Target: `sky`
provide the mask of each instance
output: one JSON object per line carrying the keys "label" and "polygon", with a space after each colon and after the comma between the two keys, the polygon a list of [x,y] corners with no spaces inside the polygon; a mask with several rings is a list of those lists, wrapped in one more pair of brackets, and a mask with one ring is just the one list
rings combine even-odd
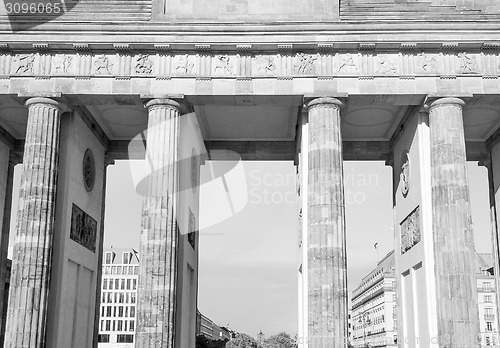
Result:
{"label": "sky", "polygon": [[[254,336],[261,330],[268,336],[283,331],[294,335],[297,331],[297,294],[298,242],[295,168],[292,162],[248,162],[242,162],[246,184],[241,186],[237,194],[248,200],[242,209],[229,218],[200,230],[199,310],[218,324]],[[378,242],[378,258],[382,257],[393,248],[393,224],[391,188],[392,169],[381,162],[344,162],[349,294],[359,284],[360,280],[377,265],[377,251],[372,246]],[[118,161],[108,168],[105,226],[105,246],[139,248],[142,198],[135,190],[128,161]],[[488,196],[487,173],[485,168],[469,161],[468,165],[476,250],[480,252],[491,252],[491,241]],[[210,225],[210,217],[220,213],[223,201],[202,184],[200,191],[200,225]],[[20,164],[15,169],[13,203],[16,207],[20,180]],[[201,176],[204,183],[211,174],[209,163],[202,167]],[[10,226],[15,227],[16,217],[14,213]],[[212,168],[218,169],[219,162],[211,162]]]}

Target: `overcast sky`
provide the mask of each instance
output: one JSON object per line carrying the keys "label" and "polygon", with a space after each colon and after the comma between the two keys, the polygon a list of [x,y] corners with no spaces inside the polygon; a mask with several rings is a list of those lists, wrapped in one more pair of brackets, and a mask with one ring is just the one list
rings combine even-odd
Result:
{"label": "overcast sky", "polygon": [[[233,329],[255,336],[261,329],[267,336],[284,330],[294,335],[297,331],[297,208],[295,198],[295,169],[292,162],[242,162],[245,174],[247,205],[232,217],[200,232],[199,310],[220,325],[228,325]],[[353,290],[364,276],[376,265],[377,255],[373,245],[377,241],[380,258],[393,248],[393,232],[391,188],[391,169],[382,162],[344,162],[345,177],[346,215],[349,293]],[[105,229],[105,246],[139,248],[140,221],[142,198],[135,191],[127,161],[117,161],[108,171]],[[477,252],[491,252],[491,242],[486,169],[469,162],[472,209]],[[200,191],[202,208],[200,223],[208,221],[207,217],[219,213],[224,202],[203,186]],[[20,166],[15,171],[14,203],[17,207]],[[203,178],[211,174],[207,165],[201,168]]]}

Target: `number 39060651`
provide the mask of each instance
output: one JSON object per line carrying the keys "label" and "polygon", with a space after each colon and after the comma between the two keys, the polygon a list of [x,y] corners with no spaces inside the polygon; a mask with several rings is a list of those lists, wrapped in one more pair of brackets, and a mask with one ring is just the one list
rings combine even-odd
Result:
{"label": "number 39060651", "polygon": [[5,4],[8,14],[57,14],[61,12],[61,8],[59,3],[41,3],[43,2],[37,3],[33,2],[33,3],[24,2],[20,3],[16,2],[12,3],[9,2]]}

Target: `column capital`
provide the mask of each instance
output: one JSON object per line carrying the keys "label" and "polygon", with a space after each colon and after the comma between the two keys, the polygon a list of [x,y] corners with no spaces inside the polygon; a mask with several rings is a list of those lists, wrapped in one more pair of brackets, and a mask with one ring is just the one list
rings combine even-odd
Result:
{"label": "column capital", "polygon": [[328,106],[330,105],[340,109],[341,108],[342,108],[344,104],[338,99],[333,97],[317,97],[305,103],[305,106],[306,110],[310,110],[312,108],[316,106]]}
{"label": "column capital", "polygon": [[46,97],[32,97],[25,101],[25,106],[29,108],[33,106],[39,105],[41,104],[45,106],[51,107],[58,110],[60,113],[64,112],[68,110],[67,106],[63,103],[54,99]]}
{"label": "column capital", "polygon": [[173,99],[167,98],[157,98],[145,101],[144,106],[149,111],[154,108],[157,107],[162,107],[173,108],[180,112],[182,114],[188,113],[190,110],[187,104],[186,104],[182,101],[178,101]]}
{"label": "column capital", "polygon": [[449,96],[443,97],[430,97],[428,96],[424,102],[424,104],[421,110],[421,112],[425,112],[429,113],[432,109],[439,106],[448,105],[456,105],[460,107],[463,107],[466,103],[462,98],[458,97]]}

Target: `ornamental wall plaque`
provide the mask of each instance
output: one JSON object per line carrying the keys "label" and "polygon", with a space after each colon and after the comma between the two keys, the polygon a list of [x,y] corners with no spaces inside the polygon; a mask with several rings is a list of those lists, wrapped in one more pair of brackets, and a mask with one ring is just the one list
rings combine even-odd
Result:
{"label": "ornamental wall plaque", "polygon": [[407,150],[403,152],[401,164],[402,162],[400,177],[401,190],[403,197],[407,197],[409,191],[410,185],[410,165],[409,154]]}
{"label": "ornamental wall plaque", "polygon": [[74,204],[72,206],[71,226],[70,235],[70,239],[81,245],[91,251],[95,253],[96,246],[97,226],[97,222],[80,208]]}
{"label": "ornamental wall plaque", "polygon": [[192,248],[196,250],[196,218],[193,213],[191,209],[189,207],[189,212],[188,231],[188,241]]}
{"label": "ornamental wall plaque", "polygon": [[87,149],[84,155],[82,168],[83,170],[83,179],[84,185],[87,191],[89,192],[93,189],[95,181],[95,162],[93,154],[91,150]]}
{"label": "ornamental wall plaque", "polygon": [[401,255],[405,254],[409,250],[418,243],[419,243],[421,239],[420,220],[420,208],[418,205],[403,221],[400,225],[401,233]]}

